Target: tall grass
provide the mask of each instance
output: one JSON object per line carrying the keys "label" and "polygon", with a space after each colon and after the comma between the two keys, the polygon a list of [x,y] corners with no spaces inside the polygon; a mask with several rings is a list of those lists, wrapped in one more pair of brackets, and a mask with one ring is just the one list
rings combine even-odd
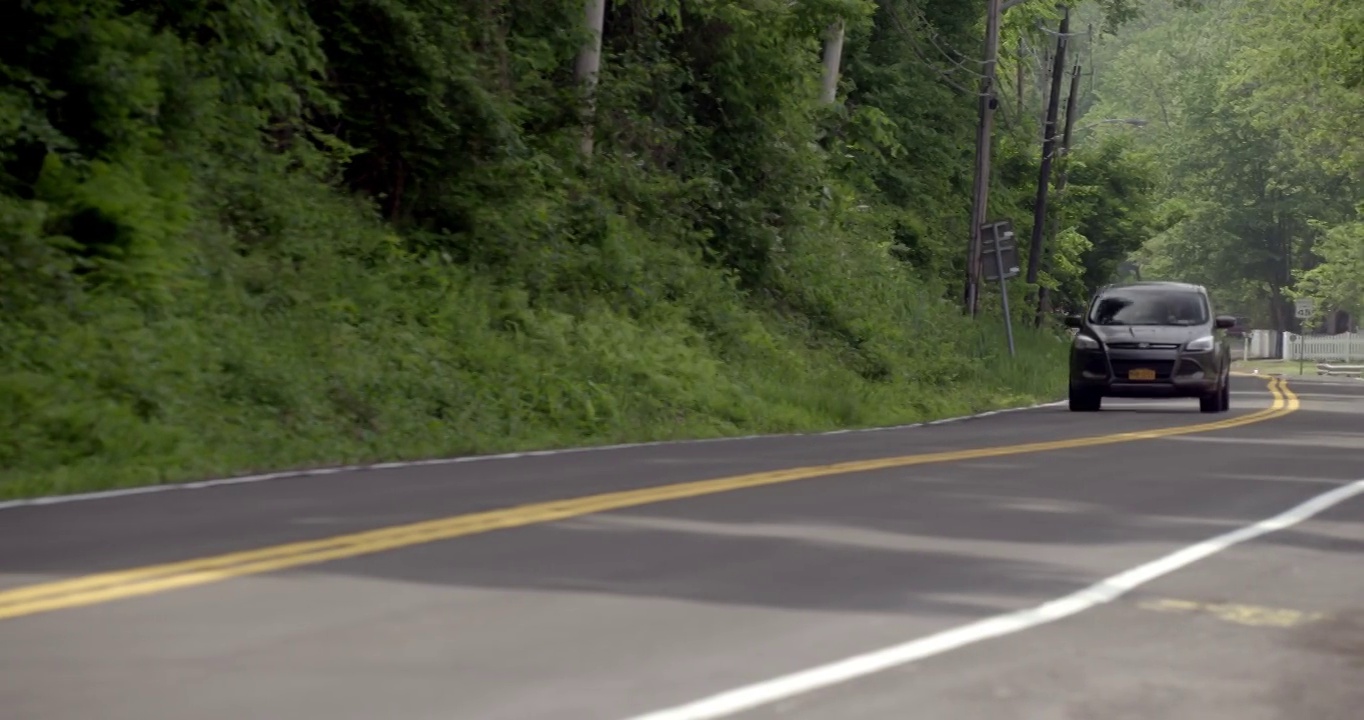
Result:
{"label": "tall grass", "polygon": [[[895,424],[1056,398],[1062,390],[1065,345],[1045,333],[1019,330],[1017,357],[1009,357],[998,321],[967,321],[933,289],[876,254],[813,238],[792,249],[784,295],[763,300],[740,292],[716,268],[626,227],[617,239],[643,269],[614,295],[572,292],[549,298],[463,266],[408,255],[377,226],[342,202],[320,195],[321,219],[298,230],[313,241],[307,263],[270,262],[223,252],[228,240],[198,227],[198,250],[177,285],[174,302],[152,310],[116,295],[84,294],[76,307],[49,307],[0,324],[0,496],[15,497],[105,489],[282,468],[576,445]],[[625,272],[608,264],[565,260],[579,273]]]}

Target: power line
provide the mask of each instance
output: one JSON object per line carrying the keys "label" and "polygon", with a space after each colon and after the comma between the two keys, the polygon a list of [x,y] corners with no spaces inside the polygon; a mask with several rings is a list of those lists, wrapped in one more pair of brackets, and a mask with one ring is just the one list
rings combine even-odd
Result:
{"label": "power line", "polygon": [[[913,15],[919,27],[923,29],[929,40],[940,53],[957,67],[980,78],[985,78],[984,74],[966,68],[965,63],[975,64],[983,67],[998,58],[982,60],[970,57],[954,48],[945,42],[941,42],[941,37],[938,33],[933,23],[929,21],[922,9],[917,3],[911,4]],[[898,16],[899,12],[898,7],[891,6],[891,11]],[[946,49],[942,45],[947,45]]]}
{"label": "power line", "polygon": [[[886,4],[893,24],[906,40],[914,54],[923,66],[937,74],[943,82],[964,95],[978,98],[990,96],[962,86],[950,72],[943,69],[927,57],[914,29],[910,28],[896,5]],[[957,69],[979,79],[985,79],[984,75],[967,68],[960,62],[954,61],[949,56],[948,60]],[[924,25],[932,25],[920,14],[918,18]],[[940,53],[945,55],[946,51],[934,44]]]}

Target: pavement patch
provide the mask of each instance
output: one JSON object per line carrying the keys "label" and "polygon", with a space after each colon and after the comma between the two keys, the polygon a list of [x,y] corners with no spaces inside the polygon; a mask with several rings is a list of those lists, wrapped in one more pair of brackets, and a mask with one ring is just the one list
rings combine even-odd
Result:
{"label": "pavement patch", "polygon": [[1254,627],[1279,628],[1291,628],[1323,620],[1327,617],[1324,613],[1307,612],[1291,609],[1227,603],[1210,603],[1170,598],[1143,601],[1137,605],[1142,609],[1155,612],[1199,615],[1211,617],[1225,622]]}

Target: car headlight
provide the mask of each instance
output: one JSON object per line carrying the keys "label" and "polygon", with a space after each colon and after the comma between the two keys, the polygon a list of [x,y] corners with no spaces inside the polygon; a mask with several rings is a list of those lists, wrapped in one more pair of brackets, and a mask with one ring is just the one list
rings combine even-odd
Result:
{"label": "car headlight", "polygon": [[1099,344],[1097,340],[1087,335],[1081,334],[1077,334],[1074,339],[1073,344],[1076,349],[1086,350],[1099,349]]}
{"label": "car headlight", "polygon": [[1187,343],[1186,350],[1191,351],[1208,351],[1213,349],[1214,343],[1214,337],[1210,335],[1197,338]]}

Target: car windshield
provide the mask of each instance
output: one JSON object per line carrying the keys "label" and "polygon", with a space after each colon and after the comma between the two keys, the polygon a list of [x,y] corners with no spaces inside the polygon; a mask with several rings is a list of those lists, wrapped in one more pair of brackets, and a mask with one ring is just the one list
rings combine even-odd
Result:
{"label": "car windshield", "polygon": [[1125,326],[1142,325],[1167,326],[1188,326],[1206,323],[1208,316],[1208,309],[1201,295],[1195,292],[1147,288],[1125,288],[1110,292],[1100,297],[1092,306],[1089,319],[1092,324]]}

